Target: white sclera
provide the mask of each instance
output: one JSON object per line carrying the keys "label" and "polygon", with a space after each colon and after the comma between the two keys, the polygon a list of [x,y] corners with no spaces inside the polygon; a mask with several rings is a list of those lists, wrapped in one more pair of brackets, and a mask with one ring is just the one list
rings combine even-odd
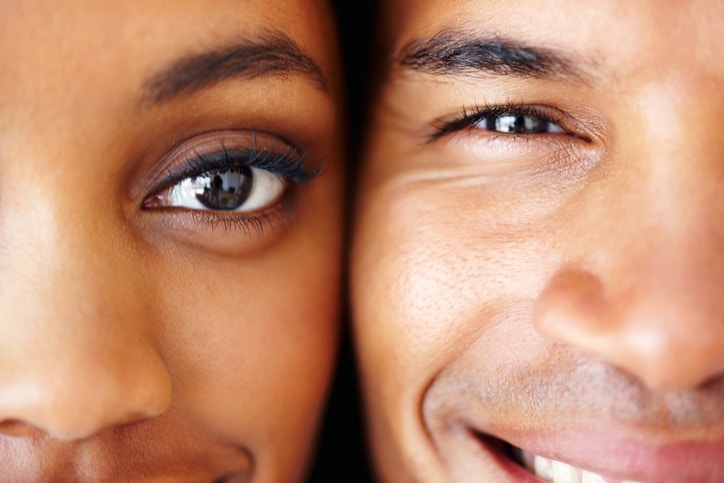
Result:
{"label": "white sclera", "polygon": [[[251,191],[245,200],[232,211],[252,211],[266,206],[277,200],[284,190],[284,183],[281,177],[268,171],[251,167],[251,172],[253,180]],[[197,199],[197,195],[202,194],[211,187],[213,175],[209,175],[186,178],[169,189],[167,197],[169,206],[182,207],[199,210],[211,210]],[[223,180],[222,191],[228,191],[229,186],[240,187],[244,175],[237,171],[228,170],[217,173]]]}

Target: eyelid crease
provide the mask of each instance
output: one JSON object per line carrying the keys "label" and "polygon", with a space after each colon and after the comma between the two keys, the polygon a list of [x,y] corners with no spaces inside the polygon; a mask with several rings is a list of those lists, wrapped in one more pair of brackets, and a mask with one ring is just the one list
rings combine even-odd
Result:
{"label": "eyelid crease", "polygon": [[304,184],[322,173],[325,165],[321,156],[316,162],[310,163],[308,154],[289,142],[273,135],[251,131],[213,131],[196,135],[179,144],[168,152],[156,165],[154,172],[150,177],[149,184],[152,188],[147,191],[155,193],[187,177],[202,173],[211,169],[246,165],[273,172],[299,184]]}
{"label": "eyelid crease", "polygon": [[196,173],[203,174],[213,170],[224,169],[232,169],[246,166],[261,169],[281,176],[298,184],[305,184],[315,177],[321,170],[322,166],[321,160],[312,168],[308,168],[307,155],[291,148],[283,152],[276,152],[272,150],[260,150],[255,146],[250,149],[239,148],[230,150],[225,147],[222,140],[222,150],[205,154],[197,152],[195,157],[188,160],[186,172],[186,176],[192,176]]}

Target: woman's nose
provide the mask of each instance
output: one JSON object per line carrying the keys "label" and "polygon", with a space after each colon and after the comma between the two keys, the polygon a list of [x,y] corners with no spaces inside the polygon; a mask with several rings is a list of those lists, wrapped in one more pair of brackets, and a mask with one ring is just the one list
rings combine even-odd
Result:
{"label": "woman's nose", "polygon": [[170,403],[170,384],[164,365],[147,348],[123,349],[114,344],[93,340],[68,342],[67,339],[57,345],[37,340],[29,350],[5,350],[0,391],[0,433],[20,435],[37,430],[59,439],[82,439],[93,435],[107,428],[134,422],[162,414]]}
{"label": "woman's nose", "polygon": [[66,222],[49,208],[34,210],[32,215],[15,210],[3,210],[3,230],[1,234],[4,255],[0,267],[0,432],[17,435],[37,431],[59,438],[86,438],[107,428],[162,414],[168,407],[171,399],[171,381],[164,361],[154,346],[149,296],[143,289],[142,273],[131,262],[131,246],[117,230],[110,229],[101,222]]}

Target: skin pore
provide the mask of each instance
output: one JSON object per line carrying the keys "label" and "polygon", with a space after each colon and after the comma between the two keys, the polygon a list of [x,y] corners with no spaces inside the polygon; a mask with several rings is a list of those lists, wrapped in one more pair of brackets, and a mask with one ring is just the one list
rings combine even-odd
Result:
{"label": "skin pore", "polygon": [[61,2],[4,1],[0,18],[0,138],[0,244],[3,254],[0,272],[0,478],[5,481],[87,481],[286,482],[305,481],[337,353],[342,245],[342,159],[344,144],[340,74],[334,18],[328,2],[314,0],[101,2],[73,0]]}
{"label": "skin pore", "polygon": [[724,166],[721,121],[724,111],[724,63],[721,56],[724,8],[712,2],[598,1],[384,0],[379,13],[378,74],[360,176],[351,261],[351,284],[354,340],[362,378],[370,450],[380,482],[685,482],[712,483],[724,480],[724,300],[720,293],[724,276]]}

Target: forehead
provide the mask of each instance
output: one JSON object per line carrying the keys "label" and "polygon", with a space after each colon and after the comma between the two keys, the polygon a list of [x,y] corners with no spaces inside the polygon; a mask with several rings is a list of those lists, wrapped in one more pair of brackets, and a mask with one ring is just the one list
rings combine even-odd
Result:
{"label": "forehead", "polygon": [[[3,27],[4,37],[10,38],[9,32],[31,31],[35,36],[41,33],[40,25],[46,31],[66,31],[70,22],[79,34],[96,31],[100,28],[110,29],[109,34],[121,35],[127,40],[134,37],[145,38],[152,34],[150,22],[158,29],[166,29],[168,33],[173,32],[192,34],[207,30],[209,20],[215,28],[233,29],[243,31],[263,25],[289,29],[294,33],[305,32],[307,36],[316,26],[313,19],[329,11],[329,3],[323,0],[248,0],[241,2],[233,0],[135,0],[112,2],[99,2],[91,0],[66,0],[59,2],[48,0],[7,0],[2,2],[0,23]],[[37,30],[32,30],[33,25],[37,26]]]}
{"label": "forehead", "polygon": [[16,123],[20,111],[25,117],[40,116],[47,118],[61,113],[96,110],[100,102],[107,108],[129,106],[149,77],[174,61],[241,42],[274,36],[280,33],[291,40],[320,67],[324,77],[334,80],[338,78],[332,18],[328,2],[321,0],[144,0],[101,2],[90,0],[66,0],[59,2],[40,0],[6,0],[0,5],[0,62],[3,66],[0,81],[0,126],[10,124],[6,113],[12,112]]}
{"label": "forehead", "polygon": [[145,70],[157,60],[166,58],[178,52],[212,48],[221,43],[263,35],[269,30],[282,31],[314,56],[318,62],[329,62],[334,44],[329,37],[332,33],[328,3],[320,0],[252,0],[240,2],[236,0],[140,0],[105,2],[89,0],[66,0],[59,2],[40,0],[7,0],[0,7],[0,60],[14,68],[4,70],[3,78],[8,79],[12,72],[28,67],[50,70],[62,63],[63,71],[91,60],[96,65],[114,66],[113,61],[123,60],[126,68],[133,70]]}

